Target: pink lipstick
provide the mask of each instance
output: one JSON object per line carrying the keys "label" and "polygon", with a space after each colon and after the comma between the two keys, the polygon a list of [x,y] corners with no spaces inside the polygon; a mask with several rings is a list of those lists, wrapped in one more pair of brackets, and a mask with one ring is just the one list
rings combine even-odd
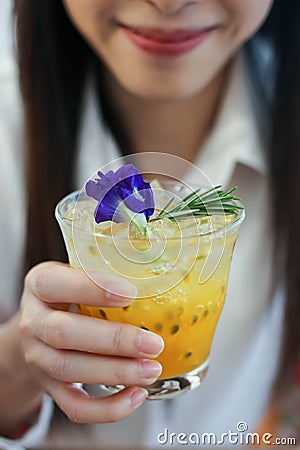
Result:
{"label": "pink lipstick", "polygon": [[121,27],[129,39],[137,46],[144,51],[157,56],[168,57],[177,57],[189,52],[204,42],[213,30],[213,27],[199,30],[175,30],[171,32],[167,32],[162,30],[146,28],[137,28],[121,25]]}

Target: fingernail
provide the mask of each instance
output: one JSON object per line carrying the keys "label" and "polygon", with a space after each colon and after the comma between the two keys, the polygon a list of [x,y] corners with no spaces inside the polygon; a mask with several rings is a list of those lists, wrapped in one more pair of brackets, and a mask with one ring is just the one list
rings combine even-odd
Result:
{"label": "fingernail", "polygon": [[151,332],[143,332],[139,334],[138,339],[138,347],[139,351],[145,354],[155,356],[159,355],[162,351],[164,347],[164,342],[162,338],[158,335]]}
{"label": "fingernail", "polygon": [[107,283],[105,287],[106,291],[106,297],[113,301],[118,301],[123,303],[126,301],[128,304],[128,299],[134,299],[137,295],[137,290],[135,286],[129,282],[125,280],[121,280],[117,282],[111,282]]}
{"label": "fingernail", "polygon": [[147,390],[139,388],[138,387],[131,395],[131,402],[133,407],[135,408],[141,405],[148,395],[148,394]]}
{"label": "fingernail", "polygon": [[161,364],[156,361],[146,360],[142,360],[141,363],[141,377],[149,380],[150,379],[156,380],[162,372],[162,368]]}

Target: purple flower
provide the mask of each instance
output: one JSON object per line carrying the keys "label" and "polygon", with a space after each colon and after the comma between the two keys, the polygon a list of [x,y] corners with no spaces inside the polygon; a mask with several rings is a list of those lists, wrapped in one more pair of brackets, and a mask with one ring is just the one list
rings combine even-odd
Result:
{"label": "purple flower", "polygon": [[99,178],[95,180],[91,180],[86,183],[86,194],[99,202],[94,213],[96,223],[98,223],[110,220],[118,223],[132,221],[137,227],[141,231],[145,233],[147,223],[150,217],[154,212],[154,202],[153,193],[150,184],[144,181],[142,176],[133,164],[130,164],[120,167],[116,172],[110,171],[104,175],[100,170],[98,173]]}

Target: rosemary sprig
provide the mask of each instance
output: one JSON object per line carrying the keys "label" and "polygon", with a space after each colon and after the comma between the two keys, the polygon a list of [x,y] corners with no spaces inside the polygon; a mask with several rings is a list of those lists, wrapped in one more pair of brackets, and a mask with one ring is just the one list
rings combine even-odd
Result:
{"label": "rosemary sprig", "polygon": [[200,189],[192,192],[185,197],[174,206],[171,209],[170,207],[174,201],[174,196],[159,213],[156,217],[150,219],[152,221],[167,218],[171,219],[171,220],[188,218],[192,216],[197,217],[215,215],[221,214],[232,215],[232,214],[237,215],[239,210],[243,210],[243,207],[232,202],[236,201],[240,201],[240,199],[232,194],[236,190],[236,186],[227,191],[223,191],[221,184],[215,187],[206,191],[201,194],[199,193]]}

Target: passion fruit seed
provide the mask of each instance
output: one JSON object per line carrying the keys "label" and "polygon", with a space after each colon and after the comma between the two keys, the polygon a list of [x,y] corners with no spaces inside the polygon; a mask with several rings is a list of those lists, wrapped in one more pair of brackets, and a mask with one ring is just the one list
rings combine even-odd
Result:
{"label": "passion fruit seed", "polygon": [[99,313],[102,318],[106,320],[107,320],[107,316],[105,312],[106,311],[104,311],[101,309],[99,309]]}
{"label": "passion fruit seed", "polygon": [[147,327],[143,326],[139,327],[144,330],[149,331],[149,329]]}
{"label": "passion fruit seed", "polygon": [[179,330],[180,326],[179,328],[179,325],[175,324],[177,325],[172,326],[171,331],[171,335],[172,335],[176,334]]}
{"label": "passion fruit seed", "polygon": [[203,317],[207,317],[209,313],[209,309],[206,309],[203,314]]}
{"label": "passion fruit seed", "polygon": [[129,309],[129,306],[126,306],[122,308],[125,312],[126,311]]}
{"label": "passion fruit seed", "polygon": [[191,351],[190,351],[184,355],[186,356],[184,357],[188,358],[192,356],[193,352]]}
{"label": "passion fruit seed", "polygon": [[163,329],[163,325],[160,323],[156,323],[155,326],[155,330],[159,332],[161,332]]}
{"label": "passion fruit seed", "polygon": [[198,321],[199,317],[198,315],[194,315],[192,319],[192,324],[191,325],[197,324],[195,323]]}

